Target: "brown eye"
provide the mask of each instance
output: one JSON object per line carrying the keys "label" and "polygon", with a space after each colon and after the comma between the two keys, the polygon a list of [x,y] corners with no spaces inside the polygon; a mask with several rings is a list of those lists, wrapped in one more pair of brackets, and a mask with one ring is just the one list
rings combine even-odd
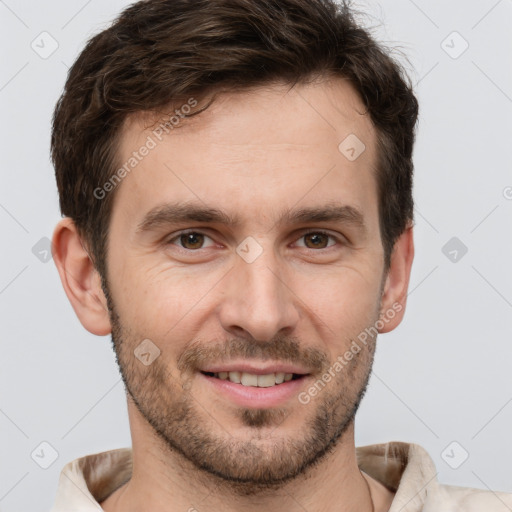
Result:
{"label": "brown eye", "polygon": [[204,242],[204,235],[197,233],[191,232],[193,233],[185,233],[180,236],[180,241],[183,247],[187,249],[200,249]]}
{"label": "brown eye", "polygon": [[312,249],[318,249],[318,248],[322,249],[328,246],[330,236],[328,234],[320,232],[314,232],[306,234],[302,237],[305,242],[305,246]]}
{"label": "brown eye", "polygon": [[163,242],[167,251],[171,251],[170,255],[178,258],[183,257],[191,261],[198,261],[198,259],[213,257],[214,249],[221,248],[212,237],[201,231],[197,231],[192,228],[187,230],[177,231]]}

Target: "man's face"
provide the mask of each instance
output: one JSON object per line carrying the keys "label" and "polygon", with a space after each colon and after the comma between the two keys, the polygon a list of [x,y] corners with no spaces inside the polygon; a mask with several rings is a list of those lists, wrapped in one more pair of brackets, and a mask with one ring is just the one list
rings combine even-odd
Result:
{"label": "man's face", "polygon": [[[376,340],[370,339],[350,361],[343,358],[353,341],[379,318],[383,267],[383,250],[379,230],[377,187],[375,179],[376,135],[357,95],[347,83],[339,80],[292,88],[276,86],[221,97],[195,119],[185,120],[160,141],[139,117],[125,125],[119,155],[122,164],[151,137],[156,144],[119,185],[111,219],[108,254],[108,282],[114,343],[127,388],[141,416],[152,426],[169,448],[210,473],[256,486],[286,480],[301,473],[325,455],[352,423],[370,373]],[[337,148],[349,135],[353,146],[354,134],[367,148],[354,161],[350,147]],[[220,211],[224,217],[196,213],[199,209]],[[313,217],[311,211],[324,210],[334,215]],[[196,210],[195,218],[175,214]],[[317,393],[307,391],[317,382]]]}

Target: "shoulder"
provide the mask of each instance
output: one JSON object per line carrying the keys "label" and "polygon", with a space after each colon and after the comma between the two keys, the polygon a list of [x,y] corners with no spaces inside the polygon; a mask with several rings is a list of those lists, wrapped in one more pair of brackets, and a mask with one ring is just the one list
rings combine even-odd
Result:
{"label": "shoulder", "polygon": [[503,492],[465,487],[446,485],[438,483],[435,490],[428,495],[425,505],[424,512],[510,512],[512,509],[512,493],[507,493]]}
{"label": "shoulder", "polygon": [[396,494],[389,512],[512,512],[512,493],[441,484],[438,479],[438,472],[432,459],[426,450],[418,444],[394,441],[386,443],[363,446],[356,449],[359,468]]}

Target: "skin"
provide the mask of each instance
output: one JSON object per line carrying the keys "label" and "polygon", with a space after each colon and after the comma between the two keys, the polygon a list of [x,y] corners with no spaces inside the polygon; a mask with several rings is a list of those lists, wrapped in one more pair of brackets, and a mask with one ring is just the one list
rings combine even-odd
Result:
{"label": "skin", "polygon": [[[127,391],[133,450],[133,477],[101,504],[106,511],[263,510],[360,511],[387,511],[394,495],[358,468],[355,454],[354,416],[370,375],[376,338],[369,338],[355,357],[306,405],[297,398],[328,371],[365,329],[386,317],[381,333],[392,331],[402,320],[413,255],[412,227],[408,227],[395,244],[389,270],[385,274],[375,177],[376,132],[355,90],[346,82],[338,78],[290,88],[277,84],[238,93],[224,93],[203,113],[182,123],[158,143],[117,188],[109,234],[107,291],[102,289],[101,280],[81,242],[71,219],[62,219],[54,233],[54,258],[67,294],[82,325],[97,336],[111,333]],[[275,407],[241,407],[209,385],[198,370],[200,365],[220,361],[249,361],[261,368],[272,362],[289,361],[310,370],[292,397]],[[162,223],[142,233],[136,230],[150,209],[172,202],[193,202],[239,216],[239,225],[191,221],[176,224]],[[278,224],[281,211],[302,207],[321,207],[327,204],[349,205],[361,212],[365,228],[342,220]],[[123,130],[118,160],[124,163],[152,132],[145,115],[129,117]],[[367,148],[355,161],[349,161],[337,147],[350,134],[356,134]],[[161,352],[147,367],[134,356],[134,349],[149,338]],[[250,235],[263,252],[249,264],[235,250]],[[180,238],[181,231],[194,229],[197,238]],[[335,238],[305,234],[321,231]]]}

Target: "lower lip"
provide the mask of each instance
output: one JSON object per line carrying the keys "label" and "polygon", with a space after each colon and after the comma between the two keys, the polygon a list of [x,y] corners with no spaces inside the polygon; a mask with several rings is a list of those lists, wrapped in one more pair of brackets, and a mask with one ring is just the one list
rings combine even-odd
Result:
{"label": "lower lip", "polygon": [[251,408],[268,408],[282,405],[287,401],[296,396],[305,383],[307,376],[302,377],[298,379],[288,381],[269,387],[261,387],[245,386],[240,384],[199,373],[200,377],[204,379],[215,391],[225,396],[239,406]]}

